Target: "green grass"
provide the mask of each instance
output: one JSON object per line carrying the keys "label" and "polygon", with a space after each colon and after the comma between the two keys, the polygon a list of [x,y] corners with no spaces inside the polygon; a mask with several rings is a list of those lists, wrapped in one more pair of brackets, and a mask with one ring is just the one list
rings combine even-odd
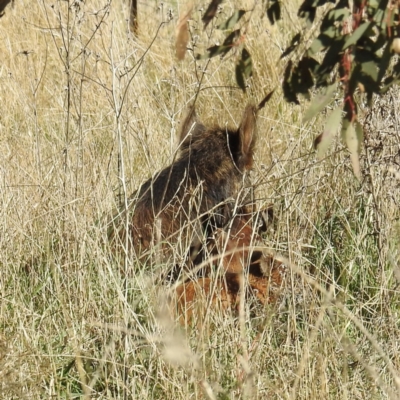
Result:
{"label": "green grass", "polygon": [[[200,118],[223,125],[236,125],[247,101],[259,101],[280,82],[286,61],[277,61],[296,24],[295,7],[284,9],[292,18],[271,27],[266,18],[253,17],[245,42],[253,57],[254,73],[247,95],[233,88],[235,50],[223,60],[195,61],[191,51],[180,64],[174,57],[174,28],[185,2],[139,2],[140,38],[134,39],[127,33],[127,3],[95,0],[66,8],[72,2],[16,2],[0,21],[0,97],[2,106],[0,118],[0,389],[2,399],[257,399],[398,399],[400,388],[400,298],[399,136],[396,116],[400,114],[399,91],[394,89],[373,104],[370,114],[360,106],[367,141],[362,153],[363,182],[354,179],[348,155],[337,140],[324,161],[317,161],[312,150],[313,139],[323,129],[324,115],[304,124],[302,120],[307,102],[295,107],[286,103],[279,88],[261,113],[255,166],[252,175],[260,207],[274,202],[278,223],[263,239],[265,246],[290,260],[287,286],[276,305],[247,304],[239,317],[214,310],[209,313],[203,327],[181,328],[166,306],[172,289],[161,283],[160,276],[169,265],[140,266],[133,258],[123,267],[114,259],[106,244],[105,216],[117,206],[125,184],[129,196],[143,181],[173,160],[180,119],[198,91],[202,69],[206,69],[197,101]],[[189,26],[200,50],[213,45],[218,36],[204,34],[200,18],[208,2],[197,3]],[[225,1],[220,19],[232,12],[233,2]],[[245,1],[240,5],[249,9],[253,3]]]}

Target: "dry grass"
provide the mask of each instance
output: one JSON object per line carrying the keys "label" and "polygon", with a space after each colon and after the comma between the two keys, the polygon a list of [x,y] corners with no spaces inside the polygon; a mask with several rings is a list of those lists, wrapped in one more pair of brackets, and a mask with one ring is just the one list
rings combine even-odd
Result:
{"label": "dry grass", "polygon": [[[324,116],[304,125],[301,121],[305,106],[286,105],[279,90],[261,113],[255,171],[253,175],[260,206],[273,202],[280,222],[265,239],[265,246],[289,258],[292,265],[290,283],[279,304],[264,309],[246,304],[238,317],[210,311],[202,328],[181,330],[164,309],[169,289],[157,280],[165,265],[144,268],[130,259],[125,267],[132,272],[127,280],[105,246],[105,228],[101,218],[152,174],[173,160],[176,133],[184,108],[198,94],[198,114],[205,120],[236,124],[247,100],[260,99],[280,82],[284,64],[277,61],[297,22],[294,10],[285,9],[290,21],[271,28],[266,19],[253,18],[246,41],[254,62],[254,77],[247,95],[234,88],[234,66],[232,58],[195,62],[191,51],[180,64],[174,58],[174,30],[184,1],[139,2],[139,40],[128,36],[128,2],[87,1],[17,1],[0,21],[0,175],[1,179],[0,266],[0,391],[3,399],[75,398],[212,399],[397,399],[400,394],[400,265],[399,90],[376,102],[370,114],[364,118],[368,145],[363,153],[364,178],[361,184],[354,179],[346,152],[338,142],[324,161],[317,162],[311,148],[312,140],[323,127]],[[200,50],[214,42],[201,30],[199,8],[209,2],[196,2],[190,30]],[[228,0],[222,7],[227,16],[233,8]]]}

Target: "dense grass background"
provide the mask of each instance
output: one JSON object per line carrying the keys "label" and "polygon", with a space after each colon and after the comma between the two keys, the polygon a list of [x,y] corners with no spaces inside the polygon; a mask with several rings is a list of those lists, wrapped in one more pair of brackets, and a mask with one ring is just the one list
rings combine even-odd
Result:
{"label": "dense grass background", "polygon": [[[313,138],[323,129],[325,115],[305,124],[301,121],[308,103],[296,106],[286,104],[279,89],[260,115],[256,162],[252,177],[260,206],[274,202],[278,223],[264,239],[264,246],[290,259],[288,283],[278,304],[265,308],[247,305],[240,318],[217,312],[209,313],[205,326],[186,330],[179,327],[164,307],[170,290],[157,279],[168,266],[160,264],[145,268],[130,259],[124,267],[129,271],[127,280],[107,248],[104,217],[146,179],[173,159],[180,120],[188,103],[198,94],[198,113],[204,121],[236,126],[247,101],[260,101],[272,88],[279,87],[285,61],[277,61],[290,40],[293,29],[302,27],[296,16],[296,3],[284,8],[284,22],[271,26],[262,14],[258,1],[244,43],[253,56],[254,72],[247,95],[235,87],[234,62],[240,51],[235,49],[224,59],[195,61],[191,50],[179,64],[174,55],[174,29],[186,1],[139,1],[139,38],[132,38],[127,30],[128,3],[120,1],[20,1],[9,7],[0,22],[0,214],[0,390],[2,399],[96,398],[101,399],[347,399],[397,399],[400,395],[400,221],[400,159],[399,90],[394,89],[367,109],[360,100],[360,113],[366,134],[366,145],[362,152],[363,182],[354,179],[347,152],[338,140],[323,161],[316,160],[312,147]],[[208,1],[196,1],[190,26],[193,45],[198,53],[222,38],[220,32],[202,30],[201,19]],[[217,22],[226,20],[236,6],[252,9],[253,1],[225,1]]]}

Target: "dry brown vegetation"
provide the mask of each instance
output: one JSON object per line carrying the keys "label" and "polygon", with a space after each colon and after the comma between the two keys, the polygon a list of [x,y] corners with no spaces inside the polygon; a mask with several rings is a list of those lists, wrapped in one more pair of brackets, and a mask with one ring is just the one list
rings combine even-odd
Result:
{"label": "dry brown vegetation", "polygon": [[[169,266],[158,262],[145,267],[132,258],[116,263],[107,247],[105,218],[151,175],[170,163],[175,154],[177,129],[186,107],[197,94],[198,115],[221,126],[238,124],[245,103],[260,100],[280,82],[285,61],[278,61],[282,49],[289,43],[292,27],[298,23],[294,7],[285,9],[285,21],[272,28],[266,18],[252,18],[245,41],[253,56],[254,74],[246,95],[234,87],[234,50],[223,59],[195,61],[191,50],[182,62],[175,61],[174,34],[180,13],[186,10],[186,1],[138,2],[139,38],[133,38],[129,31],[129,3],[118,1],[20,1],[8,8],[0,21],[0,175],[1,179],[0,266],[0,388],[2,399],[96,398],[153,399],[398,399],[400,394],[400,252],[400,157],[399,92],[397,88],[373,104],[369,112],[360,101],[367,142],[362,154],[363,182],[354,179],[346,150],[338,140],[323,161],[316,160],[312,147],[313,138],[323,129],[324,116],[305,124],[301,121],[307,104],[288,106],[279,89],[259,115],[259,139],[252,178],[259,208],[274,202],[278,223],[263,239],[264,248],[286,257],[289,268],[288,286],[275,306],[241,301],[238,315],[212,310],[206,314],[202,325],[183,330],[165,307],[171,289],[159,279]],[[202,29],[201,17],[208,2],[195,2],[190,23],[191,39],[201,50],[215,43]],[[223,2],[222,18],[226,19],[234,8],[229,0]],[[250,10],[253,1],[235,2]],[[177,258],[184,250],[184,244],[176,252]]]}

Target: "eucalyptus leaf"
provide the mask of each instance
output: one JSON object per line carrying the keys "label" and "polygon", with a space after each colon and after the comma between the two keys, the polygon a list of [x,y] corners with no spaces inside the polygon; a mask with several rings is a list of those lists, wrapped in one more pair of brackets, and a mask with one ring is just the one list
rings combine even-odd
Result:
{"label": "eucalyptus leaf", "polygon": [[343,49],[344,50],[351,46],[351,45],[355,45],[362,36],[373,26],[373,22],[372,21],[368,21],[361,24],[352,34],[348,36],[344,44]]}
{"label": "eucalyptus leaf", "polygon": [[246,90],[246,86],[242,68],[239,61],[235,68],[235,75],[236,81],[238,85],[243,91],[244,93]]}
{"label": "eucalyptus leaf", "polygon": [[348,150],[349,148],[350,153],[358,152],[359,146],[358,138],[357,135],[356,130],[353,123],[350,123],[347,127],[345,134],[345,140]]}
{"label": "eucalyptus leaf", "polygon": [[350,153],[350,158],[354,174],[359,181],[361,180],[361,170],[359,157],[359,153],[355,152],[356,153]]}
{"label": "eucalyptus leaf", "polygon": [[204,30],[210,22],[215,16],[217,12],[219,4],[223,1],[221,0],[212,0],[207,9],[202,19],[202,20],[204,24]]}
{"label": "eucalyptus leaf", "polygon": [[253,67],[251,56],[249,52],[248,52],[246,48],[243,48],[242,53],[241,62],[243,71],[243,75],[247,78],[251,76],[252,75]]}
{"label": "eucalyptus leaf", "polygon": [[337,27],[336,29],[335,25],[331,25],[330,27],[323,31],[323,35],[328,37],[332,39],[333,38],[337,36]]}
{"label": "eucalyptus leaf", "polygon": [[253,65],[250,53],[244,48],[243,47],[241,58],[238,62],[235,68],[235,71],[236,81],[241,89],[245,92],[246,90],[245,78],[249,78],[252,74]]}
{"label": "eucalyptus leaf", "polygon": [[310,47],[309,48],[309,54],[312,55],[313,55],[325,48],[325,46],[322,41],[320,37],[318,37],[314,39]]}
{"label": "eucalyptus leaf", "polygon": [[316,96],[314,100],[306,112],[303,119],[303,123],[311,119],[317,114],[325,108],[331,101],[335,93],[337,86],[336,82],[333,84],[329,86],[328,86],[324,94]]}
{"label": "eucalyptus leaf", "polygon": [[364,133],[363,129],[361,125],[357,120],[355,123],[355,130],[358,143],[358,147],[357,151],[359,152],[361,151],[361,147],[364,140]]}
{"label": "eucalyptus leaf", "polygon": [[333,10],[333,18],[337,21],[342,21],[350,17],[350,13],[349,9],[345,8],[338,8],[340,9]]}
{"label": "eucalyptus leaf", "polygon": [[361,179],[361,171],[359,158],[359,154],[361,143],[361,139],[363,135],[362,133],[362,129],[361,125],[357,122],[354,123],[350,122],[347,127],[345,133],[345,141],[350,153],[350,158],[355,176],[359,179]]}
{"label": "eucalyptus leaf", "polygon": [[389,41],[386,45],[381,58],[381,62],[379,64],[379,70],[377,78],[377,81],[379,84],[385,75],[389,65],[391,58],[392,53],[391,50],[391,41]]}
{"label": "eucalyptus leaf", "polygon": [[245,10],[239,9],[229,18],[223,23],[218,26],[218,29],[224,30],[228,30],[235,26],[236,24],[242,17],[246,12]]}
{"label": "eucalyptus leaf", "polygon": [[240,36],[240,29],[238,29],[229,34],[224,41],[223,45],[218,45],[208,48],[206,53],[202,55],[199,54],[195,57],[198,59],[212,58],[218,55],[223,55],[227,53],[232,48],[234,43]]}
{"label": "eucalyptus leaf", "polygon": [[319,136],[319,140],[315,142],[315,146],[317,150],[317,155],[318,159],[321,159],[331,145],[334,136],[337,132],[339,128],[341,122],[342,116],[342,109],[338,107],[332,111],[326,122],[323,133]]}
{"label": "eucalyptus leaf", "polygon": [[324,33],[321,33],[318,37],[314,39],[309,49],[309,53],[312,54],[310,55],[315,54],[321,50],[326,48],[333,44],[334,42],[332,38]]}
{"label": "eucalyptus leaf", "polygon": [[284,73],[284,77],[283,81],[282,86],[284,97],[288,102],[296,104],[299,104],[295,90],[293,89],[292,82],[293,62],[290,60],[287,65]]}
{"label": "eucalyptus leaf", "polygon": [[361,64],[362,71],[371,78],[375,81],[377,81],[378,75],[378,71],[376,63],[373,61],[366,61]]}

